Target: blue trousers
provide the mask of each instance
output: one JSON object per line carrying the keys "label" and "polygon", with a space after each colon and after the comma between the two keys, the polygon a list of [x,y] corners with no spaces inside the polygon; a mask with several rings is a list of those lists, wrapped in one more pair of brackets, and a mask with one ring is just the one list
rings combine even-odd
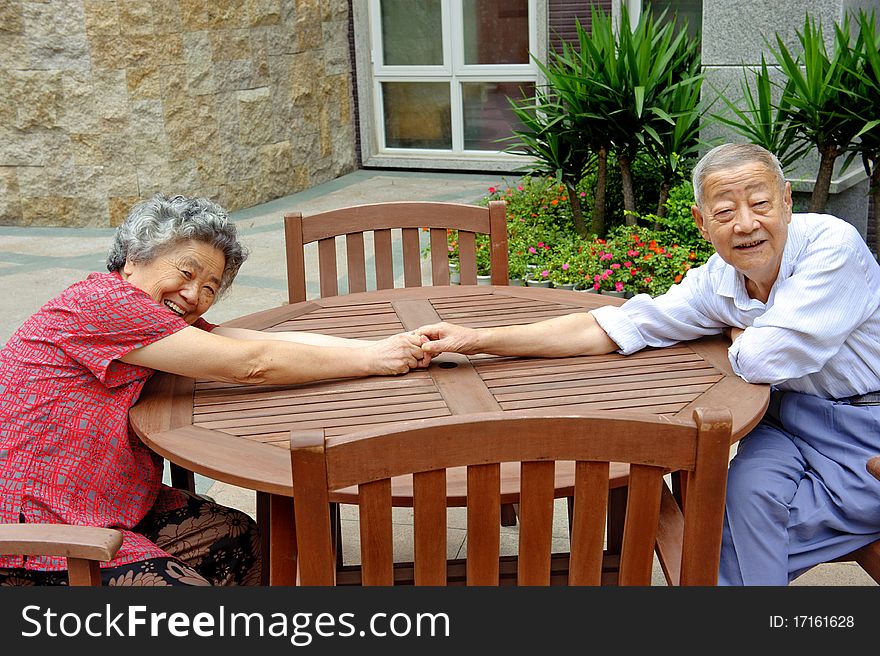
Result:
{"label": "blue trousers", "polygon": [[880,538],[880,483],[865,470],[867,458],[880,454],[880,406],[856,406],[799,393],[773,392],[770,408],[760,424],[741,442],[729,470],[719,578],[719,585],[784,585],[814,566],[846,554]]}

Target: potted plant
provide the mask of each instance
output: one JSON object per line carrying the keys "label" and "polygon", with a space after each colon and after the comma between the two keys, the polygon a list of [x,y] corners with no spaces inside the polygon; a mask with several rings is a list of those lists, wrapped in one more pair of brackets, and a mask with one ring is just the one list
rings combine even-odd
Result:
{"label": "potted plant", "polygon": [[475,238],[475,252],[477,272],[477,283],[483,285],[487,285],[491,284],[491,253],[490,249],[489,236],[485,234],[477,234]]}

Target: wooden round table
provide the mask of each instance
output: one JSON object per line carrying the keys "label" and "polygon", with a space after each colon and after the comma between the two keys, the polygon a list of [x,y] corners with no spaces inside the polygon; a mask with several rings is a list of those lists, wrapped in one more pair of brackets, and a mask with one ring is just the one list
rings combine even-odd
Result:
{"label": "wooden round table", "polygon": [[[132,426],[140,438],[158,454],[189,470],[226,483],[266,493],[268,502],[288,506],[282,498],[292,496],[289,450],[290,429],[323,428],[327,435],[351,434],[368,425],[393,424],[449,415],[539,407],[554,412],[596,411],[647,413],[690,418],[694,407],[726,406],[732,411],[734,440],[738,440],[759,422],[769,402],[769,386],[748,384],[732,372],[727,356],[728,341],[719,335],[660,349],[649,348],[627,357],[616,354],[545,359],[445,354],[435,359],[427,370],[414,370],[404,375],[328,381],[288,386],[250,386],[202,381],[166,374],[154,375],[130,414]],[[611,296],[543,288],[484,286],[437,286],[374,291],[312,300],[249,315],[225,325],[268,331],[309,331],[354,338],[374,339],[442,320],[473,327],[526,323],[623,301]],[[502,471],[502,499],[506,504],[518,501],[519,468],[514,464]],[[449,505],[464,504],[465,472],[447,477]],[[557,468],[557,497],[570,496],[573,483],[573,466]],[[412,505],[411,479],[394,480],[394,503]],[[627,469],[622,465],[612,472],[611,487],[626,485]],[[353,501],[355,489],[339,491],[334,501]]]}

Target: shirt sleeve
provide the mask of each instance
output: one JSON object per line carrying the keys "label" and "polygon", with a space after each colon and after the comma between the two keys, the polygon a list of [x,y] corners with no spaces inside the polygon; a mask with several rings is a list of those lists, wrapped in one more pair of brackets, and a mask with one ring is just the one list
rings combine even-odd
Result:
{"label": "shirt sleeve", "polygon": [[874,295],[860,250],[851,243],[852,237],[862,238],[854,231],[844,233],[843,239],[830,239],[814,242],[798,261],[791,276],[779,282],[771,306],[749,326],[729,348],[729,358],[734,371],[749,382],[776,384],[819,371],[838,352],[854,329],[865,321],[873,306],[865,301]]}
{"label": "shirt sleeve", "polygon": [[123,384],[145,370],[139,367],[130,370],[117,360],[135,349],[145,346],[185,328],[189,324],[152,300],[146,293],[120,279],[117,284],[90,289],[65,301],[57,310],[59,314],[57,324],[56,343],[73,359],[87,368],[104,384],[111,387]]}
{"label": "shirt sleeve", "polygon": [[647,294],[640,294],[630,299],[621,306],[604,306],[591,311],[599,324],[612,340],[618,344],[620,353],[628,355],[648,346],[663,347],[717,333],[726,325],[712,314],[709,301],[714,293],[707,279],[712,272],[699,268],[690,270],[681,283],[674,285],[664,294],[653,298]]}

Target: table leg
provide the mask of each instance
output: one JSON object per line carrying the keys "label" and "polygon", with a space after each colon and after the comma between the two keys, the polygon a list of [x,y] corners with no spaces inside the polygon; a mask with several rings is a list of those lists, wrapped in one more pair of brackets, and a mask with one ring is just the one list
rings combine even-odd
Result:
{"label": "table leg", "polygon": [[271,494],[269,498],[269,551],[268,555],[269,571],[269,586],[287,586],[296,585],[297,567],[297,547],[296,543],[293,498]]}
{"label": "table leg", "polygon": [[517,522],[517,518],[518,504],[501,504],[501,526],[516,526]]}
{"label": "table leg", "polygon": [[172,487],[188,491],[195,494],[195,490],[194,473],[181,466],[169,461],[168,460],[171,482]]}
{"label": "table leg", "polygon": [[269,586],[270,559],[269,561],[270,547],[270,494],[258,491],[256,493],[256,519],[260,534],[262,561],[261,581],[260,585],[265,586]]}

